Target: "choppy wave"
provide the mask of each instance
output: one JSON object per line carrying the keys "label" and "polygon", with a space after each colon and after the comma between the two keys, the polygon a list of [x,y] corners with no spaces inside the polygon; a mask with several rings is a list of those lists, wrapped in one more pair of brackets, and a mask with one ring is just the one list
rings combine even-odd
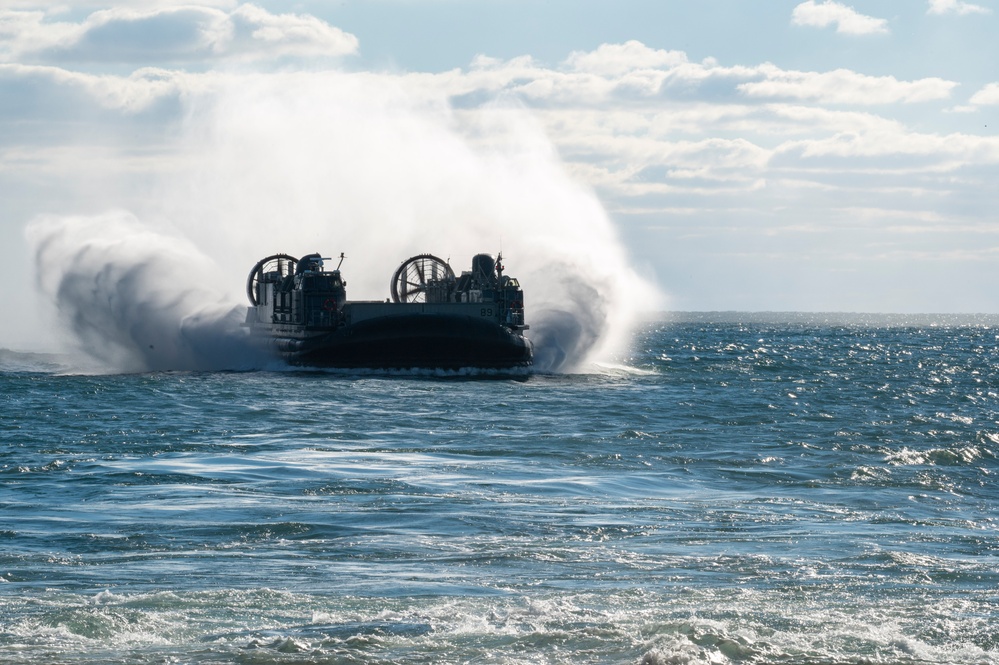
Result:
{"label": "choppy wave", "polygon": [[[86,598],[52,595],[29,608],[17,602],[13,609],[23,616],[6,627],[5,662],[43,663],[55,653],[77,653],[72,662],[156,663],[173,660],[194,663],[246,662],[263,663],[393,662],[397,663],[526,662],[590,662],[711,664],[732,662],[795,663],[891,662],[895,663],[994,662],[995,635],[985,614],[969,622],[952,618],[983,610],[963,601],[941,601],[933,595],[886,601],[879,607],[857,608],[855,599],[843,594],[789,590],[778,608],[771,597],[751,590],[706,592],[698,590],[666,594],[655,590],[600,595],[546,592],[531,597],[499,592],[488,597],[441,597],[400,601],[344,598],[292,593],[263,588],[247,591],[228,589],[188,593],[117,594],[105,591]],[[909,606],[918,601],[934,602],[931,620],[917,627]]]}
{"label": "choppy wave", "polygon": [[543,374],[478,381],[454,376],[311,372],[164,372],[110,375],[66,374],[52,358],[3,353],[0,455],[0,657],[10,663],[462,663],[960,663],[999,663],[996,475],[999,471],[999,357],[995,327],[892,327],[714,322],[650,322],[620,361],[580,375]]}

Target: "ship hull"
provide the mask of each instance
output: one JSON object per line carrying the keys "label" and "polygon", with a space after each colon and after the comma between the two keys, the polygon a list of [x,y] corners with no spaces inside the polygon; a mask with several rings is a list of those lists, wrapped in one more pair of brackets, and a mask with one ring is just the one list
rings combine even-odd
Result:
{"label": "ship hull", "polygon": [[487,254],[473,256],[473,268],[457,278],[447,262],[428,254],[416,255],[403,263],[391,280],[392,299],[352,301],[346,299],[346,284],[339,270],[326,271],[321,254],[310,254],[298,259],[286,254],[274,254],[256,263],[247,279],[247,294],[251,304],[247,310],[245,323],[259,343],[276,351],[290,364],[314,367],[390,369],[511,369],[531,366],[533,351],[531,341],[525,338],[524,296],[518,280],[502,274],[502,265]]}
{"label": "ship hull", "polygon": [[492,321],[468,317],[420,313],[422,314],[386,316],[368,319],[334,330],[325,332],[288,330],[286,326],[266,331],[281,354],[289,363],[303,366],[341,368],[407,369],[411,368],[452,370],[464,368],[507,369],[531,366],[533,352],[530,340]]}

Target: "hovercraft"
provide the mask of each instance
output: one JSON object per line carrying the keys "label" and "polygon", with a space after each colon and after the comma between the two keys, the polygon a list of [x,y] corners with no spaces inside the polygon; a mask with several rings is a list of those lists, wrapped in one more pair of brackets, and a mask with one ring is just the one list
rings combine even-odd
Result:
{"label": "hovercraft", "polygon": [[524,295],[518,280],[503,273],[502,258],[480,253],[473,257],[471,269],[456,276],[448,262],[429,254],[415,255],[402,263],[392,277],[387,301],[347,301],[345,282],[340,271],[345,255],[334,270],[325,270],[327,259],[316,253],[297,258],[286,254],[274,254],[258,261],[250,271],[247,283],[248,307],[246,321],[252,335],[273,347],[288,363],[305,366],[343,368],[402,369],[417,368],[454,370],[464,368],[507,369],[530,366],[533,355],[531,340],[525,338]]}

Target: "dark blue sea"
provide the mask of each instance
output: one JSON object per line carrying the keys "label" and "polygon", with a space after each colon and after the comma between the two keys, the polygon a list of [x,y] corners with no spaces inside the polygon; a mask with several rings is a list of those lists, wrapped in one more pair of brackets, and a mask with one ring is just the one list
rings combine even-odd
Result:
{"label": "dark blue sea", "polygon": [[412,664],[999,663],[999,320],[983,318],[690,314],[647,321],[636,330],[630,353],[579,373],[512,376],[350,373],[312,371],[83,373],[65,356],[0,351],[0,662],[11,664],[93,663]]}

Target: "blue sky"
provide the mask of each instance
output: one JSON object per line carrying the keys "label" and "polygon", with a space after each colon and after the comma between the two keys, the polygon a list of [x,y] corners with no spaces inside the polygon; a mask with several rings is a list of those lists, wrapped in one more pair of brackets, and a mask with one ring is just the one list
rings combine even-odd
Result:
{"label": "blue sky", "polygon": [[592,284],[605,302],[630,301],[625,309],[859,311],[904,312],[999,312],[999,196],[999,67],[997,9],[991,2],[775,0],[636,1],[394,0],[328,2],[161,2],[52,4],[4,0],[0,7],[0,235],[14,282],[3,294],[6,312],[0,346],[28,347],[46,337],[55,299],[47,274],[61,268],[39,261],[36,250],[59,233],[83,246],[109,244],[124,214],[143,238],[148,230],[187,243],[188,253],[215,259],[203,278],[219,282],[219,299],[238,301],[241,280],[255,259],[273,251],[314,251],[392,255],[391,267],[356,270],[354,296],[380,297],[381,277],[409,252],[463,253],[502,245],[511,265],[522,259],[522,275],[544,277],[543,264],[577,264],[596,275]]}

